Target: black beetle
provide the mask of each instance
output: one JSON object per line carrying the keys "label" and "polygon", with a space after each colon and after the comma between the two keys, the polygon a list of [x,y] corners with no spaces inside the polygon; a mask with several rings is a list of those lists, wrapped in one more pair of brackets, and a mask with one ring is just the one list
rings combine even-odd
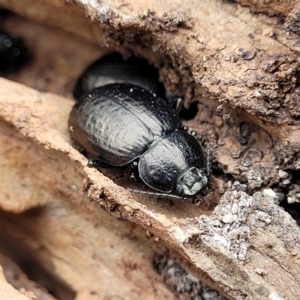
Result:
{"label": "black beetle", "polygon": [[22,39],[13,37],[7,33],[3,31],[0,31],[0,71],[3,72],[9,73],[14,71],[23,63],[25,56],[26,51],[24,43]]}
{"label": "black beetle", "polygon": [[174,109],[179,112],[180,109],[181,117],[187,111],[182,105],[181,99],[179,98],[173,93],[169,91],[165,91],[163,84],[158,79],[159,75],[157,69],[149,64],[146,59],[137,58],[132,56],[125,61],[120,53],[111,53],[97,60],[85,70],[78,80],[73,91],[74,98],[78,101],[87,93],[98,87],[110,84],[119,83],[123,83],[136,85],[148,90],[160,96],[165,98]]}
{"label": "black beetle", "polygon": [[159,95],[164,96],[164,88],[161,82],[158,81],[158,70],[152,66],[144,59],[139,59],[135,57],[131,57],[126,60],[125,61],[120,53],[111,53],[97,60],[85,70],[76,83],[73,93],[74,98],[78,101],[83,95],[97,87],[117,83],[123,83],[137,85],[145,89],[147,89]]}
{"label": "black beetle", "polygon": [[[85,150],[96,159],[89,161],[89,166],[98,168],[105,167],[121,167],[129,166],[136,170],[140,179],[150,187],[163,193],[174,193],[182,197],[189,197],[197,195],[207,186],[209,171],[204,169],[206,165],[203,150],[196,138],[183,129],[181,121],[166,99],[147,89],[140,86],[122,82],[118,83],[107,84],[90,90],[82,88],[89,92],[81,97],[74,106],[69,118],[70,136]],[[82,80],[87,80],[82,77],[76,87],[78,91],[78,84],[82,86]]]}

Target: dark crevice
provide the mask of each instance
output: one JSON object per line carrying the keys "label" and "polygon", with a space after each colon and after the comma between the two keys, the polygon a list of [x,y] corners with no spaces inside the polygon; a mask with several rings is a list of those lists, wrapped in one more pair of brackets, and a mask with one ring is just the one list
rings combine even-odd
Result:
{"label": "dark crevice", "polygon": [[295,221],[297,222],[298,226],[300,226],[300,203],[288,203],[287,198],[286,198],[281,202],[280,206],[282,206],[286,212],[288,212]]}
{"label": "dark crevice", "polygon": [[281,189],[284,195],[285,195],[284,199],[280,202],[280,206],[284,208],[285,211],[289,213],[296,222],[297,222],[298,226],[300,226],[300,181],[300,171],[298,170],[290,170],[287,172],[291,175],[287,178],[292,182],[289,186],[285,187],[281,187]]}
{"label": "dark crevice", "polygon": [[[30,280],[35,282],[44,289],[50,294],[57,299],[66,300],[71,300],[76,298],[76,292],[58,278],[57,274],[51,274],[40,262],[36,256],[36,252],[24,243],[23,238],[21,239],[14,237],[4,230],[1,230],[0,233],[0,253],[7,257],[21,269]],[[1,214],[2,223],[6,221],[11,222],[9,214],[5,214]],[[41,209],[34,209],[34,211],[38,211]],[[44,251],[41,248],[40,251]]]}
{"label": "dark crevice", "polygon": [[180,119],[187,121],[187,120],[191,120],[195,118],[198,112],[198,102],[192,102],[188,108],[182,107],[178,115]]}

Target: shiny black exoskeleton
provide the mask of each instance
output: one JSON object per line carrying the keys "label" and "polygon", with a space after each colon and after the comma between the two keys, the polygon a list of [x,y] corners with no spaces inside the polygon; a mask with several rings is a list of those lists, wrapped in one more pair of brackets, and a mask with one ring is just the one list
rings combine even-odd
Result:
{"label": "shiny black exoskeleton", "polygon": [[75,99],[79,100],[83,95],[97,87],[104,86],[109,84],[122,83],[137,85],[145,89],[147,89],[159,95],[163,96],[164,92],[164,87],[158,80],[158,73],[157,69],[150,65],[148,63],[145,59],[139,59],[135,57],[131,57],[126,60],[125,61],[120,53],[112,53],[101,58],[88,67],[78,80],[74,89],[73,94]]}
{"label": "shiny black exoskeleton", "polygon": [[[124,82],[107,84],[90,90],[86,89],[88,93],[81,97],[75,105],[70,115],[69,122],[70,133],[73,139],[91,155],[96,159],[89,161],[89,165],[97,167],[132,166],[137,169],[139,178],[150,187],[164,193],[174,193],[183,197],[196,196],[206,187],[208,180],[208,175],[205,169],[206,164],[203,150],[196,138],[183,129],[181,122],[176,113],[166,100],[144,87],[138,86],[141,78],[148,76],[145,74],[137,77],[137,85],[129,84]],[[101,71],[97,70],[97,74],[101,77]],[[87,77],[79,80],[85,80],[89,83]]]}
{"label": "shiny black exoskeleton", "polygon": [[4,72],[7,73],[15,71],[23,62],[26,54],[26,51],[24,43],[22,39],[13,37],[7,33],[3,31],[0,31],[0,72]]}

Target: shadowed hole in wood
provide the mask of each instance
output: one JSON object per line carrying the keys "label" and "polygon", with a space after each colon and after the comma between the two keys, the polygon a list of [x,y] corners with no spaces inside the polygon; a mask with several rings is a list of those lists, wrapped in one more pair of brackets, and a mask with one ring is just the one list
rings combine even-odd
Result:
{"label": "shadowed hole in wood", "polygon": [[[46,290],[50,294],[54,296],[55,298],[63,300],[70,300],[75,299],[76,293],[67,285],[62,280],[61,282],[56,274],[52,274],[41,265],[35,251],[26,245],[23,238],[19,238],[10,234],[8,230],[0,230],[0,252],[11,260],[27,275],[29,279],[35,282]],[[1,228],[5,228],[4,223],[12,224],[16,223],[19,215],[16,215],[0,212],[0,220]],[[43,208],[36,208],[28,211],[22,215],[33,219],[43,215]],[[41,247],[39,251],[44,251]]]}
{"label": "shadowed hole in wood", "polygon": [[281,203],[281,206],[294,218],[298,225],[299,227],[300,225],[300,203],[288,203],[286,199]]}
{"label": "shadowed hole in wood", "polygon": [[281,182],[282,186],[281,188],[282,192],[285,196],[283,200],[280,202],[280,206],[282,206],[295,220],[300,227],[300,179],[299,181],[300,175],[300,171],[295,171],[281,172],[281,176],[283,177]]}
{"label": "shadowed hole in wood", "polygon": [[192,102],[188,108],[183,107],[179,113],[179,118],[183,120],[190,120],[194,119],[198,112],[198,102]]}

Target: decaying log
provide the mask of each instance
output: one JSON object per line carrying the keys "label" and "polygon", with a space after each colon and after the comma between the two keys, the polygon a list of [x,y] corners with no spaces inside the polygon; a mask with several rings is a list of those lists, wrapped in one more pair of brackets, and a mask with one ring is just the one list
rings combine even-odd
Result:
{"label": "decaying log", "polygon": [[[299,159],[299,67],[297,31],[292,25],[298,7],[291,2],[282,13],[288,17],[286,23],[278,22],[278,17],[250,14],[251,8],[221,1],[171,1],[161,2],[133,1],[119,2],[106,0],[101,2],[77,0],[72,4],[61,1],[16,1],[0,0],[0,4],[28,18],[60,29],[45,29],[45,25],[32,24],[17,17],[7,21],[5,25],[11,32],[23,36],[33,54],[33,62],[18,73],[8,76],[35,89],[0,79],[0,139],[2,144],[0,158],[2,162],[0,197],[2,237],[4,241],[22,241],[35,255],[38,263],[68,286],[78,299],[108,299],[113,296],[129,299],[171,299],[175,297],[164,285],[152,266],[153,254],[171,251],[191,272],[230,299],[298,299],[300,286],[299,258],[300,230],[294,219],[277,204],[284,198],[297,203]],[[157,199],[148,195],[131,194],[122,188],[132,184],[127,182],[116,183],[97,171],[86,167],[86,158],[79,153],[68,134],[67,119],[72,106],[71,91],[76,79],[86,66],[104,52],[99,46],[107,45],[127,55],[131,52],[144,57],[159,68],[161,81],[170,89],[185,97],[185,106],[197,101],[199,112],[195,118],[184,123],[200,134],[208,136],[212,148],[213,170],[210,186],[212,193],[199,205],[178,200]],[[274,5],[269,15],[275,15],[279,6]],[[89,23],[83,10],[95,23]],[[144,229],[150,235],[145,239]],[[111,281],[115,285],[111,294]]]}
{"label": "decaying log", "polygon": [[[12,286],[27,296],[32,299],[51,300],[55,300],[55,298],[51,295],[43,288],[35,282],[30,280],[22,271],[18,266],[5,256],[0,255],[0,265],[2,266],[4,275],[1,279],[1,281],[5,281],[9,282]],[[0,295],[0,299],[7,299],[10,292],[4,291],[6,296]],[[15,299],[14,296],[11,295],[11,299]],[[1,287],[1,293],[3,290]],[[17,293],[14,291],[15,295]]]}
{"label": "decaying log", "polygon": [[[160,204],[156,199],[156,207],[145,201],[141,204],[135,200],[125,191],[97,171],[86,167],[86,159],[72,147],[67,130],[67,118],[73,101],[50,94],[42,94],[18,84],[1,79],[0,108],[2,120],[1,133],[3,178],[1,207],[3,211],[20,214],[30,209],[37,208],[31,212],[9,218],[2,214],[1,225],[5,232],[12,236],[22,235],[22,231],[31,231],[26,242],[36,249],[41,258],[48,261],[48,268],[53,268],[59,277],[75,290],[81,290],[86,286],[101,295],[99,288],[93,285],[110,279],[110,272],[104,266],[92,264],[89,260],[93,260],[95,255],[99,255],[105,261],[105,249],[98,250],[101,246],[101,234],[108,238],[104,228],[113,224],[102,223],[105,212],[97,209],[97,202],[117,218],[126,219],[141,225],[157,237],[163,240],[190,264],[190,268],[201,277],[208,276],[215,281],[215,287],[222,287],[232,297],[238,299],[247,295],[251,298],[268,298],[273,292],[287,298],[296,299],[299,264],[298,244],[299,240],[299,229],[293,220],[281,209],[275,205],[271,193],[248,195],[238,185],[233,192],[226,192],[210,217],[205,215],[198,210],[198,217],[176,217],[182,203],[177,203],[170,212],[167,204]],[[85,280],[74,277],[72,261],[76,261],[76,268],[82,259],[82,270],[88,269],[89,276],[85,274]],[[143,268],[137,268],[136,263],[123,261],[124,266],[137,272]],[[95,227],[102,228],[99,238],[89,236]],[[68,232],[70,236],[76,236],[75,241],[78,245],[70,244],[65,240]],[[115,286],[128,288],[129,282]],[[133,248],[137,244],[130,241],[128,246]],[[86,220],[78,219],[81,214],[85,215]],[[83,194],[88,195],[94,202],[89,201]],[[122,251],[126,251],[121,237]],[[71,210],[76,210],[77,214],[70,214]],[[57,219],[61,220],[61,224],[56,224]],[[135,249],[130,249],[127,253],[132,253]],[[95,282],[96,273],[100,275]],[[117,282],[116,273],[113,282]],[[7,218],[15,221],[9,223]],[[76,273],[81,277],[80,270]],[[21,225],[20,229],[14,223]]]}
{"label": "decaying log", "polygon": [[251,8],[251,12],[256,13],[265,13],[270,16],[274,16],[275,15],[280,16],[283,18],[289,14],[298,3],[298,1],[297,0],[281,1],[275,1],[269,0],[271,1],[259,0],[237,0],[236,2],[249,7]]}
{"label": "decaying log", "polygon": [[[2,161],[1,200],[1,209],[6,212],[1,214],[2,242],[11,238],[17,240],[26,235],[25,246],[35,250],[35,259],[43,261],[44,267],[78,293],[77,299],[104,299],[110,295],[117,295],[124,299],[135,299],[142,297],[153,299],[157,297],[163,299],[172,299],[171,293],[161,286],[159,275],[153,271],[150,247],[134,235],[141,229],[127,222],[117,222],[103,210],[99,209],[98,204],[83,197],[83,193],[96,188],[84,174],[95,174],[98,184],[110,187],[121,200],[129,196],[98,172],[86,168],[86,159],[71,146],[67,130],[66,118],[73,104],[71,100],[48,94],[42,94],[19,85],[1,81],[1,95],[2,100],[1,111],[2,120],[1,129],[1,157]],[[21,132],[12,128],[15,124]],[[111,291],[111,282],[115,285]],[[13,216],[6,213],[17,214]]]}

